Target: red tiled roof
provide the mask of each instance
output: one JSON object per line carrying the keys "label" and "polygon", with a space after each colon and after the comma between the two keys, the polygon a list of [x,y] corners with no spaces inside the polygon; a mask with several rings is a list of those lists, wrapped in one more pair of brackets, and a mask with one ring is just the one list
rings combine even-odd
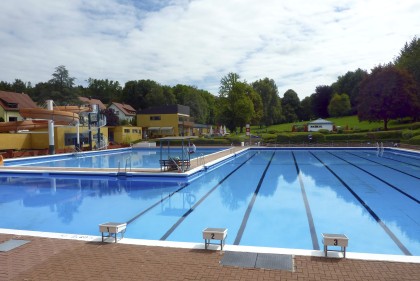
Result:
{"label": "red tiled roof", "polygon": [[106,106],[98,99],[89,98],[85,97],[79,97],[79,100],[86,104],[92,105],[97,104],[99,105],[99,109],[102,110],[106,109]]}
{"label": "red tiled roof", "polygon": [[136,115],[136,111],[131,105],[118,103],[116,102],[111,103],[114,105],[126,115],[128,116],[132,116]]}
{"label": "red tiled roof", "polygon": [[12,92],[0,91],[0,106],[2,106],[5,110],[10,111],[17,111],[22,108],[36,108],[38,107],[34,101],[29,97],[29,95],[22,93],[16,93]]}

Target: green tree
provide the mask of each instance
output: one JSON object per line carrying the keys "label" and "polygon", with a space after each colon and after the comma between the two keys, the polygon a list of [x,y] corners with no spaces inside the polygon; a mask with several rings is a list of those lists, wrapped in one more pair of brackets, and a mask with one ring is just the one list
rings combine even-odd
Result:
{"label": "green tree", "polygon": [[254,106],[252,96],[253,88],[246,83],[238,81],[239,76],[235,74],[230,73],[221,79],[220,93],[217,105],[216,120],[220,124],[225,124],[230,131],[235,131],[238,126],[241,132],[246,124],[250,123],[255,114]]}
{"label": "green tree", "polygon": [[202,94],[201,90],[198,90],[196,87],[178,84],[173,89],[174,94],[176,98],[178,104],[189,106],[191,111],[191,116],[195,118],[195,122],[203,124],[207,121],[209,113],[209,108],[206,100]]}
{"label": "green tree", "polygon": [[118,81],[114,81],[106,79],[106,80],[89,78],[87,81],[88,82],[88,86],[85,92],[89,97],[101,100],[105,104],[110,104],[113,102],[121,102],[122,88]]}
{"label": "green tree", "polygon": [[402,50],[400,52],[399,56],[395,60],[395,65],[400,68],[407,70],[414,78],[416,82],[418,94],[420,94],[420,38],[414,37],[410,43],[406,43]]}
{"label": "green tree", "polygon": [[301,110],[299,113],[299,120],[310,120],[314,118],[314,116],[312,112],[312,104],[311,97],[309,96],[307,97],[305,97],[301,102]]}
{"label": "green tree", "polygon": [[234,73],[229,73],[221,79],[221,84],[219,88],[219,96],[221,97],[225,97],[232,91],[235,84],[239,82],[240,77],[238,74]]}
{"label": "green tree", "polygon": [[297,94],[294,90],[290,89],[284,93],[284,95],[282,99],[281,99],[284,118],[287,123],[298,121],[298,114],[301,109],[300,100]]}
{"label": "green tree", "polygon": [[333,117],[339,117],[349,115],[351,111],[351,107],[350,100],[349,96],[346,94],[334,94],[328,106],[328,111],[330,116]]}
{"label": "green tree", "polygon": [[138,109],[144,109],[149,107],[156,106],[170,105],[175,103],[175,98],[171,90],[167,87],[163,87],[155,81],[149,80],[140,80],[136,81],[130,81],[126,82],[122,92],[122,101],[125,103],[130,104],[133,108]]}
{"label": "green tree", "polygon": [[52,99],[56,105],[60,105],[77,104],[79,103],[77,92],[75,89],[73,89],[75,78],[69,76],[68,70],[62,65],[55,68],[55,72],[52,74],[53,78],[48,81],[50,92],[46,94],[40,102],[45,102],[46,99]]}
{"label": "green tree", "polygon": [[330,100],[332,96],[332,88],[329,86],[325,85],[321,85],[316,87],[315,93],[311,95],[312,113],[318,118],[326,118],[329,116],[328,113],[328,107]]}
{"label": "green tree", "polygon": [[13,91],[13,89],[12,84],[6,81],[0,81],[0,90],[3,91]]}
{"label": "green tree", "polygon": [[420,113],[420,101],[417,92],[416,83],[412,76],[406,70],[398,68],[390,64],[385,66],[378,66],[373,69],[371,73],[366,79],[362,81],[360,91],[360,100],[358,110],[358,116],[360,121],[368,120],[369,121],[384,121],[384,130],[387,130],[388,121],[392,119],[408,117],[418,118]]}
{"label": "green tree", "polygon": [[345,93],[349,96],[352,110],[353,115],[357,112],[357,105],[360,88],[360,83],[367,75],[367,71],[358,68],[357,70],[353,71],[349,71],[343,76],[339,76],[336,82],[331,85],[333,93]]}
{"label": "green tree", "polygon": [[262,115],[260,120],[260,126],[262,125],[269,126],[275,124],[280,123],[282,119],[282,112],[281,101],[278,93],[278,89],[273,79],[265,78],[252,83],[252,85],[255,91],[260,95],[262,102]]}

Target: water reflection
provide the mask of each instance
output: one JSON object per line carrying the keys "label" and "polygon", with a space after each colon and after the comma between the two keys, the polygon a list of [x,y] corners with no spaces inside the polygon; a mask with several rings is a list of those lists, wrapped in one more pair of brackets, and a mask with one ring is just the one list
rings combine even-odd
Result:
{"label": "water reflection", "polygon": [[[55,213],[62,223],[67,224],[71,223],[74,219],[74,215],[79,212],[81,207],[87,199],[103,198],[107,197],[111,198],[124,196],[138,200],[157,200],[169,192],[185,187],[187,183],[182,181],[178,182],[163,181],[125,180],[113,178],[103,179],[105,178],[73,177],[48,177],[36,176],[32,178],[25,176],[0,176],[0,203],[22,203],[16,205],[18,210],[10,210],[2,209],[5,205],[0,205],[0,212],[14,212],[19,213],[18,209],[23,207],[29,210],[36,210],[41,212],[42,208],[48,207],[50,213]],[[194,203],[195,199],[190,195],[184,193],[184,201],[190,205]],[[123,202],[115,202],[116,205]],[[175,201],[171,198],[170,202]]]}

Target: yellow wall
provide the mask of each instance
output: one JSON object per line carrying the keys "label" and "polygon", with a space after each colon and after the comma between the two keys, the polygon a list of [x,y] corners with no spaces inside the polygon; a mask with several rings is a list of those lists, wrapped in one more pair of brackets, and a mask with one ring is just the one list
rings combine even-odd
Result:
{"label": "yellow wall", "polygon": [[[173,127],[173,134],[169,134],[164,131],[160,133],[156,131],[150,131],[147,133],[151,133],[156,134],[148,137],[177,136],[181,134],[179,126],[179,121],[180,117],[189,118],[189,116],[174,114],[143,114],[141,115],[137,115],[137,125],[144,128],[155,127]],[[184,135],[189,136],[191,130],[187,127],[193,124],[186,124],[186,128],[184,130]],[[160,116],[160,120],[150,120],[150,116]],[[190,121],[185,123],[191,123]]]}
{"label": "yellow wall", "polygon": [[0,118],[1,116],[4,120],[4,122],[8,121],[6,120],[5,111],[3,107],[1,105],[0,108]]}
{"label": "yellow wall", "polygon": [[0,150],[15,149],[20,149],[18,150],[25,149],[30,149],[31,147],[31,138],[30,134],[20,134],[12,133],[14,134],[8,133],[1,133],[0,136]]}
{"label": "yellow wall", "polygon": [[[47,131],[47,128],[43,128],[37,131],[33,131],[30,133],[18,133],[20,134],[2,133],[0,135],[0,150],[12,149],[16,150],[37,149],[49,149],[49,142],[48,133],[44,133]],[[54,144],[56,150],[61,149],[70,149],[74,148],[74,145],[65,146],[65,133],[76,133],[76,127],[55,127],[54,134]],[[103,127],[99,131],[107,138],[108,136],[108,127]],[[80,134],[89,132],[87,127],[80,127]],[[97,139],[93,138],[92,146],[95,147]],[[92,131],[92,136],[97,135],[97,130]],[[84,147],[88,147],[90,145],[88,143],[84,143]],[[43,133],[38,133],[42,131]]]}
{"label": "yellow wall", "polygon": [[0,117],[3,117],[4,121],[5,122],[9,122],[9,118],[12,117],[16,117],[18,121],[24,120],[23,119],[19,113],[19,111],[8,111],[4,110],[4,108],[0,106]]}
{"label": "yellow wall", "polygon": [[131,143],[142,139],[142,129],[141,127],[133,126],[116,126],[108,129],[114,133],[114,141],[117,143],[125,144],[129,144]]}

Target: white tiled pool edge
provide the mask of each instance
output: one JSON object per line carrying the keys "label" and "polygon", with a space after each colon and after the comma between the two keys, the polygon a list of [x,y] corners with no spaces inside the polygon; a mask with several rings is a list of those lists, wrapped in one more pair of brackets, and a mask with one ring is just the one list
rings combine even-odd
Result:
{"label": "white tiled pool edge", "polygon": [[[305,256],[324,257],[324,252],[321,250],[306,250],[300,249],[278,248],[247,246],[239,246],[226,244],[223,251],[251,252],[260,253],[283,254]],[[76,234],[56,233],[8,229],[0,228],[0,234],[6,234],[24,236],[31,236],[44,238],[63,239],[91,242],[101,242],[102,240],[101,236],[84,235]],[[152,246],[189,249],[204,249],[204,239],[202,243],[164,241],[156,240],[148,240],[140,239],[124,238],[117,243],[132,245]],[[420,256],[389,255],[351,252],[346,252],[346,258],[352,259],[376,261],[393,262],[420,263]],[[328,252],[328,257],[338,258],[341,257],[341,253],[335,252]],[[217,245],[210,245],[209,249],[217,250],[221,248]],[[114,239],[108,239],[109,243],[114,243]],[[201,236],[201,233],[197,234]]]}

